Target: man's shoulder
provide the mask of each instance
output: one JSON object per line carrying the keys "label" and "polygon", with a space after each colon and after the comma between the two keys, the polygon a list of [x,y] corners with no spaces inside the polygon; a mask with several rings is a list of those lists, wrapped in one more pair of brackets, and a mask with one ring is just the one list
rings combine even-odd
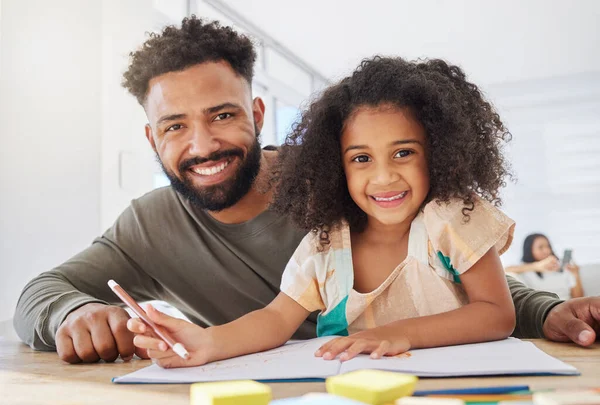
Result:
{"label": "man's shoulder", "polygon": [[152,190],[139,197],[132,200],[129,207],[123,213],[125,217],[133,216],[138,222],[148,220],[152,218],[153,222],[162,218],[167,219],[177,213],[184,210],[183,204],[175,190],[168,186]]}
{"label": "man's shoulder", "polygon": [[149,204],[149,205],[164,204],[181,204],[181,203],[175,190],[170,186],[166,186],[164,187],[158,188],[150,191],[139,197],[133,200],[132,203],[140,204],[144,205]]}

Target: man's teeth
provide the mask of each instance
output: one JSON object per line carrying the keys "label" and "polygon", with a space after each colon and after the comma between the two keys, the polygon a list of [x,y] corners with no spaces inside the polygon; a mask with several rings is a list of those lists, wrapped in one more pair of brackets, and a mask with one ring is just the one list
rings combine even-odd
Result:
{"label": "man's teeth", "polygon": [[406,191],[394,196],[388,198],[378,197],[373,196],[373,198],[377,201],[383,201],[387,202],[392,201],[403,198],[407,193],[407,191]]}
{"label": "man's teeth", "polygon": [[217,174],[223,170],[228,166],[229,162],[227,161],[218,165],[207,168],[196,168],[192,169],[195,173],[206,176],[211,175]]}

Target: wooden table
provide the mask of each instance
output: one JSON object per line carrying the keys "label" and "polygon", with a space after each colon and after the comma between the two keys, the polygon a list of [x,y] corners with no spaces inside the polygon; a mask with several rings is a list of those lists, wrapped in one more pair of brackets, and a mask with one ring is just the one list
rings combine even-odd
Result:
{"label": "wooden table", "polygon": [[[134,360],[128,363],[118,362],[111,364],[102,363],[86,365],[71,365],[61,362],[54,352],[35,352],[12,337],[0,337],[0,404],[116,404],[149,404],[189,405],[189,385],[120,385],[111,383],[111,378],[129,373],[150,364],[149,360]],[[596,343],[592,348],[583,349],[573,344],[554,343],[543,340],[532,340],[540,349],[576,367],[583,375],[575,377],[493,377],[474,378],[420,379],[417,389],[432,389],[480,386],[527,384],[533,389],[600,386],[600,343]],[[310,392],[325,392],[324,383],[270,383],[275,398],[295,397]]]}

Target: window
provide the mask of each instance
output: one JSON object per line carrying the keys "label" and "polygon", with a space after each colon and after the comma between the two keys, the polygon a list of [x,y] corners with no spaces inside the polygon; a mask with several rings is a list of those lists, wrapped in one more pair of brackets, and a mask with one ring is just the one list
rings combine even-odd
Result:
{"label": "window", "polygon": [[299,118],[300,112],[299,108],[295,106],[289,105],[279,100],[275,100],[275,112],[276,134],[277,144],[280,145],[284,143],[287,135],[291,132],[292,126]]}

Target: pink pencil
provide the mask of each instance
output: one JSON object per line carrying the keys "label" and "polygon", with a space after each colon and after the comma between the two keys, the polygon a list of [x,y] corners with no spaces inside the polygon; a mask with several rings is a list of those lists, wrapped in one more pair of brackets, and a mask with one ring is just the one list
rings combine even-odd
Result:
{"label": "pink pencil", "polygon": [[176,342],[164,328],[156,324],[150,319],[142,308],[122,287],[113,280],[109,280],[108,285],[117,296],[141,319],[163,340],[171,347],[174,352],[184,359],[189,358],[189,353],[181,343]]}

